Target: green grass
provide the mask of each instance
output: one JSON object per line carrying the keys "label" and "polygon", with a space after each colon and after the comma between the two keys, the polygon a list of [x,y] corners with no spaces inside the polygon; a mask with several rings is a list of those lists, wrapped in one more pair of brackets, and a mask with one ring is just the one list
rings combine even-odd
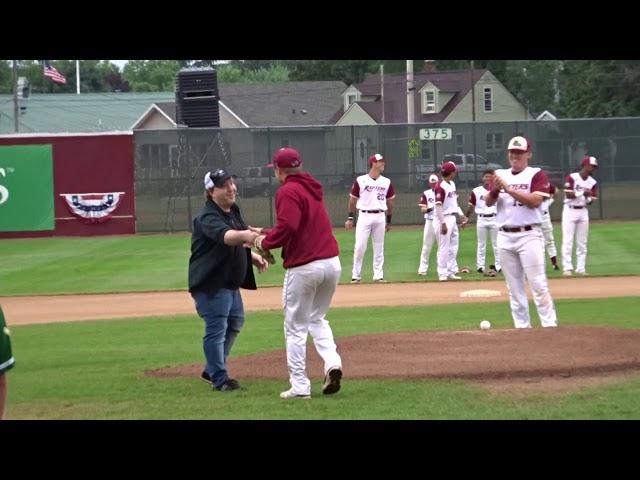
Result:
{"label": "green grass", "polygon": [[[0,295],[19,295],[120,292],[186,289],[190,241],[189,234],[169,234],[165,235],[148,235],[78,238],[0,239]],[[591,223],[587,269],[593,275],[640,275],[640,222],[622,223]],[[385,279],[395,282],[426,281],[416,275],[422,239],[422,227],[395,227],[385,238]],[[335,231],[340,246],[343,271],[340,282],[348,282],[351,277],[354,240],[354,233],[339,229]],[[458,262],[460,266],[468,265],[475,271],[476,232],[473,225],[462,231]],[[257,276],[259,286],[281,285],[283,274],[279,252],[275,252],[279,263],[264,274]],[[363,264],[363,281],[370,282],[372,278],[372,250],[370,241]],[[436,247],[431,252],[429,282],[434,280]],[[560,254],[561,238],[560,225],[555,223],[556,245]],[[559,272],[548,270],[549,277],[560,276]],[[474,273],[465,278],[480,279],[481,275]]]}
{"label": "green grass", "polygon": [[[9,372],[9,397],[7,415],[8,419],[640,419],[640,378],[608,386],[587,388],[570,394],[536,394],[515,397],[491,394],[480,388],[460,381],[372,380],[349,379],[346,365],[343,391],[334,396],[322,397],[318,379],[312,382],[312,401],[282,401],[277,394],[288,387],[287,380],[241,379],[245,390],[226,393],[213,392],[196,378],[159,379],[145,376],[145,370],[202,362],[202,321],[194,315],[168,317],[24,326],[12,327],[12,338],[17,367]],[[479,305],[465,304],[422,307],[387,307],[330,310],[330,319],[339,347],[341,338],[357,334],[437,329],[462,329],[477,328]],[[561,325],[596,325],[640,329],[640,298],[556,301]],[[235,345],[232,356],[283,349],[282,317],[280,312],[257,312],[249,314],[244,328]],[[507,302],[481,304],[483,316],[492,319],[495,328],[512,327]]]}

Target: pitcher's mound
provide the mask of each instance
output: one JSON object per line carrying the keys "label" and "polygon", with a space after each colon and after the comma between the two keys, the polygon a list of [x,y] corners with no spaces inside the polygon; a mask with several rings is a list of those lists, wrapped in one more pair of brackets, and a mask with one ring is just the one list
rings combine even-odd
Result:
{"label": "pitcher's mound", "polygon": [[[338,351],[342,355],[345,384],[349,379],[364,378],[422,379],[457,379],[478,383],[494,391],[511,393],[525,391],[565,392],[587,386],[616,381],[640,374],[640,330],[596,327],[564,327],[545,329],[537,327],[528,330],[502,329],[459,331],[425,331],[377,334],[337,338]],[[288,381],[285,350],[280,350],[239,357],[231,356],[228,367],[233,377],[238,379],[269,378]],[[151,376],[166,377],[187,376],[197,380],[202,369],[202,364],[166,368],[147,372]],[[314,381],[323,379],[322,362],[309,342],[307,371]]]}

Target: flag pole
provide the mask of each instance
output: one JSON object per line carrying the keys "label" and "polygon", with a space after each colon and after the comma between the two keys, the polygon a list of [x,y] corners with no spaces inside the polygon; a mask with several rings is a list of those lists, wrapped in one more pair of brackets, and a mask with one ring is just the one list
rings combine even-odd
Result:
{"label": "flag pole", "polygon": [[13,67],[12,71],[13,79],[13,90],[14,112],[14,121],[15,133],[19,133],[19,120],[18,113],[19,115],[18,97],[17,74],[17,61],[13,59]]}
{"label": "flag pole", "polygon": [[78,96],[80,93],[80,75],[79,60],[76,60],[76,75],[77,91]]}

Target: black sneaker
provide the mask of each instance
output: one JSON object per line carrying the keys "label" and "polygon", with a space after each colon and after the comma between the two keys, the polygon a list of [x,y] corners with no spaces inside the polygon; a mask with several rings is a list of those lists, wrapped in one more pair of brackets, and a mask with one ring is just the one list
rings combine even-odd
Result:
{"label": "black sneaker", "polygon": [[228,378],[221,386],[220,388],[216,387],[215,386],[216,390],[223,392],[224,391],[230,391],[240,389],[241,387],[238,381],[234,379]]}
{"label": "black sneaker", "polygon": [[322,389],[322,394],[332,394],[337,392],[340,390],[341,386],[340,382],[342,377],[342,371],[339,367],[335,367],[330,369],[327,373]]}
{"label": "black sneaker", "polygon": [[559,266],[556,264],[557,265],[553,265],[553,270],[559,270]]}
{"label": "black sneaker", "polygon": [[199,378],[204,382],[210,385],[212,385],[212,381],[210,376],[207,372],[206,370],[203,370]]}

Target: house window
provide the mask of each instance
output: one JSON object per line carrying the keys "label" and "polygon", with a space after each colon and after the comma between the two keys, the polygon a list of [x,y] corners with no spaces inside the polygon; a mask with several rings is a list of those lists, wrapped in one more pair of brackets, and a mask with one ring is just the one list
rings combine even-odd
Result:
{"label": "house window", "polygon": [[354,93],[349,93],[345,95],[344,109],[345,111],[354,103],[358,101],[358,92],[352,92]]}
{"label": "house window", "polygon": [[493,112],[493,104],[492,87],[485,87],[484,90],[484,112]]}
{"label": "house window", "polygon": [[436,96],[434,88],[433,89],[423,91],[423,113],[436,113]]}
{"label": "house window", "polygon": [[464,135],[462,134],[456,134],[455,137],[455,149],[457,154],[461,154],[464,153]]}

